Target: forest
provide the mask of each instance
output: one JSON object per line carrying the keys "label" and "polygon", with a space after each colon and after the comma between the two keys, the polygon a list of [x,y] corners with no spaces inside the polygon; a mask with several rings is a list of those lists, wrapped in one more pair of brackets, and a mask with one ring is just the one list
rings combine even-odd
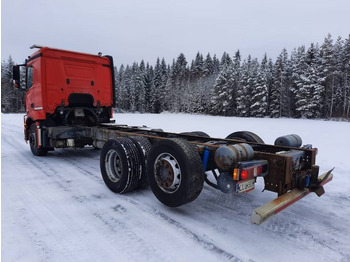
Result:
{"label": "forest", "polygon": [[[350,119],[350,36],[346,39],[338,37],[335,41],[329,33],[322,44],[312,43],[308,46],[296,47],[289,55],[286,49],[282,50],[278,57],[274,61],[265,54],[261,61],[250,56],[243,59],[238,49],[233,56],[225,52],[220,58],[209,53],[204,55],[198,52],[194,59],[188,63],[183,52],[169,64],[163,59],[158,58],[154,66],[145,61],[135,62],[131,65],[122,65],[115,69],[116,95],[116,110],[120,112],[160,113],[164,111],[216,115],[223,116],[289,118],[327,119]],[[15,63],[10,56],[6,61],[1,62],[1,109],[3,113],[24,112],[24,92],[12,87],[12,67]]]}

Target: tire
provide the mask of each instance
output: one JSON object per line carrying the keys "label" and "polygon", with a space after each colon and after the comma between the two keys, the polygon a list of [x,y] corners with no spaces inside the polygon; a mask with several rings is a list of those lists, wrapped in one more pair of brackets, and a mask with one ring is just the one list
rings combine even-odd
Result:
{"label": "tire", "polygon": [[151,144],[147,138],[139,136],[134,136],[136,137],[130,137],[130,140],[135,144],[138,151],[142,166],[141,176],[138,182],[137,188],[144,188],[148,186],[149,185],[148,181],[147,172],[147,157],[149,152],[151,148]]}
{"label": "tire", "polygon": [[130,192],[136,189],[141,175],[142,167],[142,163],[137,149],[135,144],[131,140],[127,138],[121,138],[117,139],[112,139],[107,141],[104,145],[101,151],[100,160],[100,167],[102,176],[105,183],[108,188],[112,191],[116,193],[125,193]]}
{"label": "tire", "polygon": [[191,132],[191,133],[198,136],[210,138],[210,136],[206,133],[202,131],[195,131]]}
{"label": "tire", "polygon": [[[192,136],[196,136],[210,138],[210,137],[207,133],[200,131],[194,131],[190,132],[183,132],[179,134],[181,135]],[[199,138],[189,137],[187,138],[186,136],[186,140],[191,141],[195,141],[201,139]]]}
{"label": "tire", "polygon": [[195,146],[180,138],[173,138],[165,140],[160,140],[153,145],[148,155],[147,164],[147,171],[149,183],[152,190],[157,199],[165,205],[172,207],[177,207],[190,202],[197,198],[203,188],[204,178],[204,172],[201,159]]}
{"label": "tire", "polygon": [[240,131],[232,133],[225,138],[227,139],[235,139],[242,140],[248,142],[254,142],[264,144],[264,142],[259,136],[252,132],[248,131]]}
{"label": "tire", "polygon": [[37,141],[36,124],[34,123],[33,122],[30,126],[29,139],[29,143],[32,154],[36,156],[43,156],[47,155],[48,150],[44,148],[37,148]]}

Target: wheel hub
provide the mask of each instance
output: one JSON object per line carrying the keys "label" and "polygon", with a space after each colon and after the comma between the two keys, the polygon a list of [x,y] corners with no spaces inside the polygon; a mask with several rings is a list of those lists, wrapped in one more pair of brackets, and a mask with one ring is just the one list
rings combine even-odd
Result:
{"label": "wheel hub", "polygon": [[117,182],[121,179],[122,175],[122,168],[121,159],[118,153],[114,150],[110,150],[107,154],[105,160],[106,173],[107,173],[109,179],[113,182]]}
{"label": "wheel hub", "polygon": [[173,193],[178,190],[181,180],[181,170],[179,165],[176,159],[171,155],[167,153],[159,155],[155,162],[155,178],[158,185],[164,192],[169,193]]}

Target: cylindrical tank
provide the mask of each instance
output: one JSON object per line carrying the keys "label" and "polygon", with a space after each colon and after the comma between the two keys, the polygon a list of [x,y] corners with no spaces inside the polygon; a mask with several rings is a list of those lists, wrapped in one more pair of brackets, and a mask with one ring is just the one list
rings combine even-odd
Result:
{"label": "cylindrical tank", "polygon": [[301,147],[302,143],[302,139],[298,135],[294,134],[292,134],[288,135],[279,137],[276,139],[274,144],[278,146],[298,147]]}
{"label": "cylindrical tank", "polygon": [[254,152],[253,148],[249,145],[245,143],[238,143],[240,144],[231,145],[227,145],[221,146],[215,151],[215,155],[214,156],[216,164],[221,170],[225,170],[227,171],[234,167],[234,164],[240,161],[248,161],[254,158]]}

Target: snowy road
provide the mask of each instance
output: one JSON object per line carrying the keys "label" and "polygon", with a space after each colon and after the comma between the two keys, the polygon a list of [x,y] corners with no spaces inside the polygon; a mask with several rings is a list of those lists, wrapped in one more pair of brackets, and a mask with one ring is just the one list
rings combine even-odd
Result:
{"label": "snowy road", "polygon": [[259,180],[255,191],[238,196],[226,195],[206,185],[196,201],[182,207],[171,209],[158,202],[149,189],[122,195],[115,194],[108,190],[101,177],[99,167],[99,151],[91,148],[76,150],[57,150],[44,157],[34,157],[23,140],[22,114],[7,115],[2,114],[2,165],[1,170],[2,178],[2,261],[203,261],[350,261],[350,166],[349,155],[345,148],[349,148],[350,123],[283,119],[251,119],[172,114],[151,115],[147,114],[122,114],[117,116],[117,122],[130,125],[143,124],[173,132],[202,130],[216,137],[223,137],[234,131],[250,130],[259,134],[266,142],[272,143],[278,136],[297,132],[306,143],[310,143],[319,148],[318,162],[323,173],[335,166],[334,180],[326,186],[326,194],[320,198],[313,194],[308,196],[260,226],[251,224],[250,216],[253,209],[277,197],[271,192],[261,192],[264,184]]}

